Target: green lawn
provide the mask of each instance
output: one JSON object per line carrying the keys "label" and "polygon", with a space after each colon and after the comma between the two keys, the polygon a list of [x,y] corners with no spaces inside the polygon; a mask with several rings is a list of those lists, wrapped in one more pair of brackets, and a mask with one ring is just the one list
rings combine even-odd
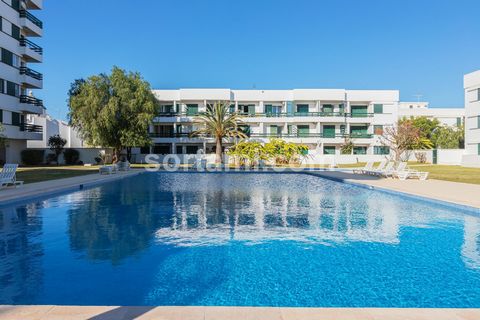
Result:
{"label": "green lawn", "polygon": [[[450,165],[440,165],[424,164],[420,164],[416,162],[409,162],[407,167],[420,171],[424,171],[429,172],[429,179],[433,179],[467,183],[476,184],[480,184],[480,168],[470,168],[458,166]],[[357,164],[339,165],[339,167],[346,168],[350,168],[361,167],[365,166],[365,163],[359,163]],[[377,166],[378,162],[373,165]]]}
{"label": "green lawn", "polygon": [[30,183],[51,180],[85,175],[90,174],[98,173],[98,167],[92,166],[93,167],[75,166],[61,166],[57,167],[26,167],[18,168],[16,178],[20,181],[24,181],[24,183]]}

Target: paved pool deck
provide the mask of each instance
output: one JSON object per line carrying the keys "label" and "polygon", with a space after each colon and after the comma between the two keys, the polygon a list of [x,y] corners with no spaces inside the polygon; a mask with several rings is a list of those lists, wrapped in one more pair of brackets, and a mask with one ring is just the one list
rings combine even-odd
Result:
{"label": "paved pool deck", "polygon": [[447,202],[460,205],[468,206],[480,209],[480,185],[454,182],[430,179],[423,181],[415,179],[401,180],[389,178],[381,178],[367,175],[355,174],[349,172],[337,171],[320,171],[313,174],[336,180],[340,180],[351,183],[367,185],[376,188],[406,193],[414,196],[418,196]]}
{"label": "paved pool deck", "polygon": [[312,319],[339,320],[367,319],[372,320],[406,320],[410,319],[421,320],[480,320],[480,309],[430,309],[368,308],[295,308],[249,307],[129,307],[107,306],[88,306],[84,307],[70,306],[0,306],[0,319],[25,320],[78,320],[82,319],[101,320],[122,320],[131,319],[150,320],[234,320],[308,320]]}

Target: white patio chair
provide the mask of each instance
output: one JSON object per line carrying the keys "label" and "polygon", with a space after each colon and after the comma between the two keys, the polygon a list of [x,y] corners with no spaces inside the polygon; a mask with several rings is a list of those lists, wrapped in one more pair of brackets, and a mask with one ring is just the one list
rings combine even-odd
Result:
{"label": "white patio chair", "polygon": [[373,169],[373,166],[374,162],[372,161],[368,161],[370,162],[367,162],[364,168],[358,169],[354,169],[353,172],[355,174],[365,174]]}
{"label": "white patio chair", "polygon": [[19,165],[15,164],[5,164],[3,167],[2,171],[0,173],[0,188],[8,187],[10,185],[16,186],[21,185],[23,185],[23,181],[17,181],[16,178],[16,171]]}
{"label": "white patio chair", "polygon": [[387,160],[382,160],[377,167],[372,169],[372,170],[367,171],[368,174],[370,174],[374,175],[383,170],[387,164]]}

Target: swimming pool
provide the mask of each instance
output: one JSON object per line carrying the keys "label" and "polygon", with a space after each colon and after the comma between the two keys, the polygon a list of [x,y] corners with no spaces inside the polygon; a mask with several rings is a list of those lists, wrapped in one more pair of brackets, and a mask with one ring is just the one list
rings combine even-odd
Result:
{"label": "swimming pool", "polygon": [[135,305],[296,306],[309,307],[480,307],[480,218],[455,209],[302,174],[188,173],[145,173],[133,177],[66,194],[19,204],[0,207],[0,304]]}

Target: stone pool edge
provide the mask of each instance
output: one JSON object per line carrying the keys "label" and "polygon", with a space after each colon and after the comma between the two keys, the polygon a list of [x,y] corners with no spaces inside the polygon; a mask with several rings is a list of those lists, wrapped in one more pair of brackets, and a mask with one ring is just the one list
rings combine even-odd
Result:
{"label": "stone pool edge", "polygon": [[140,306],[72,306],[42,305],[0,305],[0,320],[19,319],[29,320],[34,319],[91,319],[100,320],[113,319],[117,320],[132,319],[139,319],[144,320],[149,319],[188,320],[233,320],[240,319],[244,320],[253,319],[295,320],[306,319],[374,319],[396,319],[437,320],[448,319],[467,320],[480,319],[480,309],[430,308],[305,308],[283,307],[224,307],[202,306],[162,306],[158,307]]}

